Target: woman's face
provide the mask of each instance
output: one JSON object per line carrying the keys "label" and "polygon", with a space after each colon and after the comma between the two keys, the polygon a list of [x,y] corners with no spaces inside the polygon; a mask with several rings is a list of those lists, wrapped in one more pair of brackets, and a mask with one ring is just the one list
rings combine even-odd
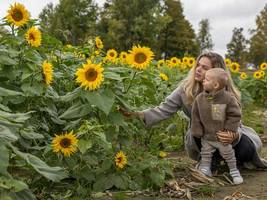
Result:
{"label": "woman's face", "polygon": [[206,71],[212,68],[212,64],[209,58],[205,57],[202,57],[197,64],[195,71],[195,80],[200,82],[202,83],[203,79],[204,81]]}

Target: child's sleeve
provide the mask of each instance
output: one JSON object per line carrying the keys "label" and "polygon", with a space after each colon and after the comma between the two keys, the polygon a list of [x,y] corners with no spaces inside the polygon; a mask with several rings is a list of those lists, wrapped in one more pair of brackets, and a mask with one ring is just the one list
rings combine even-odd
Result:
{"label": "child's sleeve", "polygon": [[237,101],[235,97],[231,96],[230,95],[230,100],[227,106],[226,111],[226,116],[225,127],[224,125],[225,130],[234,131],[232,132],[237,132],[237,128],[239,127],[241,120],[241,108]]}
{"label": "child's sleeve", "polygon": [[200,119],[198,103],[197,99],[196,99],[193,104],[191,115],[192,115],[191,118],[191,134],[194,136],[199,138],[203,136],[203,127],[202,123]]}

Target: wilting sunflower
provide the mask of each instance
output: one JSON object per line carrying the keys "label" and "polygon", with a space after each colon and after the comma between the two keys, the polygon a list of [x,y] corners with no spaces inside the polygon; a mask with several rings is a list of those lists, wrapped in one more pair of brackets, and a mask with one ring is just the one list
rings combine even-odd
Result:
{"label": "wilting sunflower", "polygon": [[260,71],[258,71],[260,70],[256,71],[253,73],[253,77],[256,79],[260,79],[262,76]]}
{"label": "wilting sunflower", "polygon": [[125,154],[121,151],[120,151],[116,154],[115,159],[115,163],[117,167],[121,169],[124,168],[127,163],[127,158]]}
{"label": "wilting sunflower", "polygon": [[165,64],[165,61],[162,59],[157,62],[157,67],[160,68]]}
{"label": "wilting sunflower", "polygon": [[168,66],[172,68],[173,67],[177,66],[177,65],[181,64],[180,58],[179,60],[177,57],[172,57],[170,60],[169,65]]}
{"label": "wilting sunflower", "polygon": [[168,76],[166,74],[162,73],[160,73],[160,76],[162,80],[167,81],[169,80]]}
{"label": "wilting sunflower", "polygon": [[107,52],[106,56],[107,60],[112,61],[114,62],[116,59],[118,55],[117,51],[113,49],[109,49]]}
{"label": "wilting sunflower", "polygon": [[14,5],[11,5],[9,10],[8,11],[8,15],[6,17],[7,21],[12,24],[19,27],[22,26],[27,23],[30,17],[28,10],[26,10],[23,4],[18,3],[14,3]]}
{"label": "wilting sunflower", "polygon": [[151,48],[146,47],[142,47],[139,45],[135,46],[133,46],[132,50],[129,50],[130,54],[128,54],[127,60],[129,64],[133,66],[134,68],[139,69],[145,69],[150,63],[154,56],[154,53],[149,49]]}
{"label": "wilting sunflower", "polygon": [[236,62],[232,62],[234,63],[231,63],[230,67],[230,71],[234,73],[238,73],[240,68],[240,65]]}
{"label": "wilting sunflower", "polygon": [[77,151],[77,145],[78,141],[77,137],[73,134],[73,131],[69,132],[71,133],[60,134],[62,135],[56,135],[53,140],[52,143],[53,152],[58,153],[62,153],[64,156],[69,157],[69,156]]}
{"label": "wilting sunflower", "polygon": [[45,81],[46,84],[49,85],[51,84],[53,77],[53,68],[52,64],[46,61],[44,61],[42,65],[43,73]]}
{"label": "wilting sunflower", "polygon": [[41,33],[39,29],[35,27],[31,27],[25,34],[25,37],[27,41],[31,46],[38,47],[41,45]]}
{"label": "wilting sunflower", "polygon": [[95,40],[95,44],[96,48],[101,49],[104,47],[102,40],[101,41],[100,37],[96,37]]}
{"label": "wilting sunflower", "polygon": [[260,67],[261,70],[266,70],[267,68],[267,63],[265,62],[261,64]]}
{"label": "wilting sunflower", "polygon": [[244,72],[243,71],[240,75],[240,78],[243,80],[247,79],[248,75]]}
{"label": "wilting sunflower", "polygon": [[100,64],[94,64],[89,60],[87,60],[87,63],[83,64],[83,68],[79,68],[76,72],[76,77],[77,75],[76,82],[82,84],[80,85],[85,87],[85,89],[92,90],[99,88],[104,79],[103,73],[103,69],[104,70]]}
{"label": "wilting sunflower", "polygon": [[121,61],[124,62],[128,61],[127,60],[127,54],[128,56],[127,52],[123,51],[119,54],[121,55],[119,56]]}
{"label": "wilting sunflower", "polygon": [[230,67],[230,66],[232,62],[229,58],[227,58],[223,61],[225,61],[225,65],[228,67]]}

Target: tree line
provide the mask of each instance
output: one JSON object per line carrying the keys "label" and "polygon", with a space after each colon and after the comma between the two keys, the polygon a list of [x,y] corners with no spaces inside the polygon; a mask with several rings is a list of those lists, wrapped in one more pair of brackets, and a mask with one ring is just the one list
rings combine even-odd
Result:
{"label": "tree line", "polygon": [[[185,17],[183,13],[183,6],[179,0],[107,0],[101,8],[92,0],[60,0],[56,7],[51,3],[46,6],[39,15],[40,23],[43,32],[53,36],[59,40],[64,44],[82,45],[100,35],[105,45],[105,49],[109,49],[113,48],[119,51],[125,51],[137,44],[148,46],[153,49],[157,59],[168,58],[174,56],[181,57],[185,55],[192,56],[196,56],[203,51],[212,50],[214,46],[210,32],[210,26],[208,18],[200,20],[198,31],[196,34],[189,21]],[[234,28],[232,38],[227,45],[227,53],[225,56],[236,62],[243,63],[248,61],[257,64],[267,60],[267,4],[256,18],[256,29],[251,31],[251,37],[249,40],[244,37],[242,27],[238,27]]]}

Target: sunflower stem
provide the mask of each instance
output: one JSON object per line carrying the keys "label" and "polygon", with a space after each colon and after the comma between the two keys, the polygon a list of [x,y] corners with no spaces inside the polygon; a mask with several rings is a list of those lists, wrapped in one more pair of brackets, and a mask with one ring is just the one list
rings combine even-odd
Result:
{"label": "sunflower stem", "polygon": [[127,94],[129,90],[132,85],[132,83],[137,73],[137,71],[134,71],[133,75],[127,88],[125,91],[126,95]]}

